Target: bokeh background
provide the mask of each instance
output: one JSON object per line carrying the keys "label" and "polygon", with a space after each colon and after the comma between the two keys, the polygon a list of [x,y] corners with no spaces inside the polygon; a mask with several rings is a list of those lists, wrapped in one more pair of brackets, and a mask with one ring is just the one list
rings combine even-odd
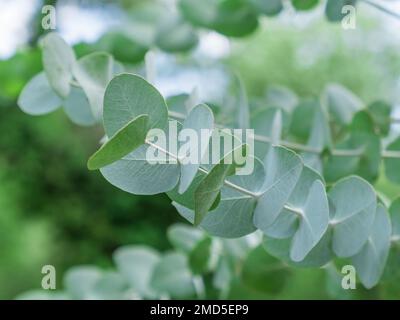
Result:
{"label": "bokeh background", "polygon": [[[21,90],[31,77],[42,69],[41,54],[37,46],[43,32],[41,25],[43,4],[54,4],[57,9],[57,30],[76,51],[79,56],[104,47],[104,38],[108,31],[122,23],[127,13],[140,1],[4,0],[0,0],[0,299],[9,299],[26,290],[40,287],[42,265],[49,264],[56,266],[58,281],[69,267],[80,264],[93,264],[106,268],[112,265],[111,254],[119,246],[129,244],[146,244],[163,251],[169,248],[165,230],[174,222],[183,221],[175,211],[166,195],[140,197],[125,193],[108,184],[98,172],[88,172],[85,162],[97,147],[102,134],[100,127],[82,128],[71,123],[61,109],[49,115],[34,117],[25,114],[17,107],[16,100]],[[203,31],[198,46],[188,53],[173,55],[157,52],[156,61],[159,72],[156,85],[165,96],[183,92],[189,93],[197,86],[204,95],[218,94],[218,89],[226,85],[223,66],[227,66],[241,74],[249,94],[262,97],[269,85],[285,85],[302,97],[317,96],[328,82],[338,82],[349,88],[366,103],[382,98],[395,106],[400,105],[400,21],[366,6],[359,6],[356,30],[343,30],[340,25],[327,23],[323,16],[322,8],[302,13],[285,12],[277,18],[263,18],[261,26],[255,33],[243,39],[232,40],[214,32]],[[302,298],[323,297],[317,289],[320,275],[302,270],[287,297]],[[127,52],[127,47],[115,45],[112,52],[116,57],[134,65],[142,52]],[[398,197],[398,189],[383,178],[377,182],[377,188],[389,198]],[[394,1],[385,1],[392,10],[400,12],[400,5]],[[202,71],[183,67],[188,61],[197,63]]]}

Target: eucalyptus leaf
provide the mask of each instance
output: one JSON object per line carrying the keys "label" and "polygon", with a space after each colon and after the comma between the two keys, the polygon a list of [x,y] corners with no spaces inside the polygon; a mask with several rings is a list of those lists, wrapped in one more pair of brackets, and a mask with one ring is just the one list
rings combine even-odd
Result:
{"label": "eucalyptus leaf", "polygon": [[160,49],[167,52],[184,52],[194,48],[198,42],[198,37],[194,29],[187,23],[183,21],[181,17],[173,15],[161,22],[156,33],[155,42]]}
{"label": "eucalyptus leaf", "polygon": [[120,129],[133,119],[142,114],[147,114],[149,117],[148,129],[157,128],[164,129],[168,122],[168,113],[166,104],[164,99],[155,87],[139,76],[131,74],[122,74],[113,78],[106,89],[104,99],[104,113],[103,115],[106,134],[111,137]]}
{"label": "eucalyptus leaf", "polygon": [[313,119],[311,131],[308,140],[307,145],[312,148],[319,151],[319,154],[308,152],[303,153],[302,156],[304,163],[319,172],[323,172],[323,161],[320,154],[325,150],[331,149],[332,143],[332,139],[331,135],[330,128],[327,117],[322,109],[319,106],[315,113]]}
{"label": "eucalyptus leaf", "polygon": [[95,153],[88,159],[88,166],[89,170],[95,170],[101,168],[119,160],[145,143],[147,133],[148,115],[140,115],[132,120],[122,128],[112,137]]}
{"label": "eucalyptus leaf", "polygon": [[358,276],[365,287],[369,289],[377,284],[384,270],[390,247],[390,239],[392,231],[389,216],[386,209],[382,205],[378,205],[371,233],[367,241],[359,253],[352,257],[353,263],[357,271]]}
{"label": "eucalyptus leaf", "polygon": [[[221,191],[221,199],[217,208],[209,212],[199,226],[212,235],[227,238],[237,238],[254,232],[256,229],[253,223],[253,213],[256,202],[255,199],[234,189],[224,186]],[[253,173],[249,175],[237,176],[231,176],[227,178],[228,181],[251,192],[256,192],[260,190],[265,179],[265,172],[261,162],[257,159],[253,159],[255,160]],[[194,212],[191,210],[177,203],[173,202],[179,214],[192,223],[194,222]]]}
{"label": "eucalyptus leaf", "polygon": [[76,62],[75,54],[71,48],[57,33],[52,32],[48,34],[43,38],[42,43],[43,50],[42,57],[44,70],[50,84],[60,97],[65,98],[70,94],[70,83],[73,77],[72,71]]}
{"label": "eucalyptus leaf", "polygon": [[290,126],[290,133],[297,137],[302,141],[306,141],[308,140],[313,129],[313,123],[318,110],[321,109],[319,101],[316,99],[307,98],[309,99],[302,99],[293,111],[292,114]]}
{"label": "eucalyptus leaf", "polygon": [[324,185],[317,179],[312,185],[306,202],[304,207],[301,211],[299,227],[294,236],[293,237],[290,256],[293,261],[302,261],[318,243],[328,228],[329,218],[329,207]]}
{"label": "eucalyptus leaf", "polygon": [[[303,208],[306,204],[308,197],[308,190],[310,190],[314,182],[318,180],[323,182],[323,178],[314,170],[306,166],[304,166],[298,181],[289,198],[287,202],[287,206],[294,208]],[[269,227],[264,230],[265,234],[270,237],[280,239],[288,238],[293,236],[298,228],[299,220],[299,216],[285,208],[279,213],[277,218],[273,224]]]}
{"label": "eucalyptus leaf", "polygon": [[121,62],[134,64],[143,61],[145,55],[148,50],[148,48],[142,44],[128,36],[121,30],[113,30],[103,35],[96,44],[97,48],[102,51],[109,52],[116,59]]}
{"label": "eucalyptus leaf", "polygon": [[149,146],[143,145],[122,159],[100,169],[101,172],[105,179],[115,186],[127,192],[139,195],[149,195],[162,193],[172,190],[177,184],[179,180],[180,170],[179,164],[175,162],[161,163],[153,164],[149,163],[148,150]]}
{"label": "eucalyptus leaf", "polygon": [[299,102],[297,95],[293,91],[286,87],[277,85],[272,85],[268,87],[265,96],[266,100],[266,104],[271,107],[278,107],[284,109],[286,112],[291,113]]}
{"label": "eucalyptus leaf", "polygon": [[244,84],[242,80],[239,76],[235,76],[235,81],[237,88],[237,104],[238,124],[238,128],[243,129],[248,129],[250,124],[250,109],[248,101],[248,99],[246,91]]}
{"label": "eucalyptus leaf", "polygon": [[179,7],[184,17],[194,25],[202,27],[211,27],[214,23],[217,18],[218,14],[218,1],[214,0],[206,0],[202,1],[192,0],[179,0]]}
{"label": "eucalyptus leaf", "polygon": [[256,30],[258,23],[257,16],[252,7],[246,1],[240,0],[206,0],[202,1],[190,0],[180,0],[179,6],[184,17],[194,25],[216,30],[218,32],[228,36],[237,37],[241,37],[249,34]]}
{"label": "eucalyptus leaf", "polygon": [[333,186],[329,193],[329,198],[331,202],[331,219],[330,223],[333,229],[333,235],[332,240],[333,250],[338,257],[351,257],[358,253],[366,242],[370,234],[372,226],[374,222],[377,201],[376,200],[376,195],[372,186],[364,180],[355,176],[351,176],[341,180]]}
{"label": "eucalyptus leaf", "polygon": [[[214,117],[212,112],[208,106],[204,105],[199,105],[192,109],[183,124],[182,130],[189,129],[193,130],[193,131],[199,139],[190,139],[184,145],[190,144],[190,153],[196,149],[197,159],[193,164],[190,160],[191,154],[192,153],[186,154],[184,158],[180,157],[181,161],[185,158],[189,158],[189,163],[181,165],[181,176],[179,188],[179,193],[185,192],[189,187],[195,177],[200,166],[200,162],[207,150],[213,127],[214,127]],[[201,133],[204,129],[208,130],[205,134]]]}
{"label": "eucalyptus leaf", "polygon": [[206,237],[197,243],[189,255],[189,264],[190,268],[194,274],[198,274],[200,275],[208,272],[211,268],[212,246],[213,242],[210,237]]}
{"label": "eucalyptus leaf", "polygon": [[68,270],[64,277],[64,285],[67,291],[73,299],[88,299],[92,298],[91,292],[97,282],[101,279],[102,275],[102,271],[96,267],[88,266],[77,266]]}
{"label": "eucalyptus leaf", "polygon": [[60,107],[62,103],[62,101],[58,95],[54,91],[50,86],[46,76],[43,71],[35,76],[26,84],[21,93],[18,99],[18,104],[22,111],[28,114],[35,115],[40,115],[52,112]]}
{"label": "eucalyptus leaf", "polygon": [[319,0],[291,0],[293,7],[297,10],[307,10],[311,9],[316,6],[319,2]]}
{"label": "eucalyptus leaf", "polygon": [[290,254],[292,243],[292,238],[282,239],[276,239],[266,236],[264,238],[263,242],[263,246],[268,253],[294,267],[303,267],[307,268],[312,267],[321,267],[327,264],[333,257],[333,253],[331,249],[332,230],[328,229],[321,239],[308,254],[302,261],[296,262],[290,259]]}
{"label": "eucalyptus leaf", "polygon": [[373,181],[378,177],[381,160],[381,142],[379,136],[374,133],[374,125],[371,116],[365,111],[358,111],[354,116],[350,126],[350,134],[340,143],[335,147],[338,149],[351,150],[356,154],[353,156],[349,154],[345,157],[341,156],[332,156],[328,157],[324,166],[324,172],[327,181],[335,181],[350,174],[357,174],[369,181]]}
{"label": "eucalyptus leaf", "polygon": [[249,252],[244,262],[241,273],[241,277],[245,285],[257,291],[277,295],[284,287],[289,279],[290,271],[288,267],[281,261],[268,254],[262,246],[258,246]]}
{"label": "eucalyptus leaf", "polygon": [[92,126],[99,120],[95,118],[93,114],[88,100],[85,94],[81,88],[72,87],[69,95],[63,102],[64,111],[70,119],[74,123],[81,126]]}
{"label": "eucalyptus leaf", "polygon": [[204,232],[198,228],[195,228],[191,226],[183,224],[175,224],[169,227],[167,231],[167,235],[168,239],[171,243],[177,250],[181,250],[182,252],[187,253],[191,252],[195,247],[205,236]]}
{"label": "eucalyptus leaf", "polygon": [[282,0],[271,0],[267,1],[263,0],[250,0],[250,2],[254,7],[255,9],[264,14],[268,16],[274,16],[280,13],[283,9],[283,5]]}
{"label": "eucalyptus leaf", "polygon": [[275,115],[272,123],[271,132],[271,144],[274,145],[279,145],[280,142],[282,137],[282,114],[281,110],[278,110]]}
{"label": "eucalyptus leaf", "polygon": [[95,53],[89,54],[78,60],[73,69],[73,74],[87,96],[95,119],[100,119],[103,111],[103,99],[105,90],[113,75],[114,60],[113,60],[112,56],[106,53],[96,52]]}
{"label": "eucalyptus leaf", "polygon": [[326,8],[325,9],[325,13],[328,20],[334,22],[338,22],[342,20],[344,16],[342,12],[343,7],[347,5],[351,5],[351,6],[355,7],[357,0],[327,0]]}
{"label": "eucalyptus leaf", "polygon": [[125,246],[117,249],[113,254],[113,258],[118,270],[123,276],[132,288],[142,296],[145,297],[154,297],[154,292],[150,285],[150,281],[155,267],[161,259],[159,253],[150,247],[144,246]]}
{"label": "eucalyptus leaf", "polygon": [[[361,100],[346,88],[338,84],[331,84],[326,87],[322,96],[322,100],[326,108],[335,121],[336,121],[341,125],[348,125],[351,121],[355,112],[359,111],[362,108],[363,104]],[[342,0],[335,0],[331,1],[329,0],[327,6],[330,6],[329,2],[337,3],[338,8],[341,4]]]}
{"label": "eucalyptus leaf", "polygon": [[279,215],[290,196],[301,174],[303,168],[303,164],[299,156],[298,156],[293,152],[283,147],[274,146],[270,150],[264,162],[265,170],[267,174],[262,189],[259,193],[260,194],[254,214],[254,224],[263,231],[271,225]]}
{"label": "eucalyptus leaf", "polygon": [[174,112],[181,114],[185,116],[187,112],[186,107],[185,105],[190,96],[188,95],[190,94],[183,93],[185,94],[180,94],[171,96],[166,99],[167,104],[168,106],[168,110]]}
{"label": "eucalyptus leaf", "polygon": [[219,164],[215,165],[212,169],[201,182],[197,188],[194,195],[195,205],[195,213],[194,224],[199,225],[213,205],[219,194],[224,184],[226,177],[234,173],[238,165],[235,161],[238,157],[235,154],[247,154],[247,145],[243,145],[236,148],[225,156],[220,162]]}
{"label": "eucalyptus leaf", "polygon": [[[268,138],[269,144],[262,141],[254,140],[254,152],[257,157],[261,159],[264,159],[272,143],[273,144],[279,144],[279,141],[288,130],[290,123],[290,116],[287,112],[280,108],[272,107],[260,109],[255,112],[252,112],[251,117],[251,127],[254,131],[254,134]],[[277,116],[279,112],[280,116]]]}
{"label": "eucalyptus leaf", "polygon": [[126,291],[128,286],[123,277],[119,273],[110,271],[103,274],[101,278],[94,284],[90,292],[90,298],[94,300],[121,300],[125,298]]}
{"label": "eucalyptus leaf", "polygon": [[166,294],[171,297],[176,299],[183,298],[189,298],[195,295],[195,288],[193,284],[192,274],[189,268],[187,257],[180,253],[166,253],[155,267],[151,280],[152,287],[160,294]]}

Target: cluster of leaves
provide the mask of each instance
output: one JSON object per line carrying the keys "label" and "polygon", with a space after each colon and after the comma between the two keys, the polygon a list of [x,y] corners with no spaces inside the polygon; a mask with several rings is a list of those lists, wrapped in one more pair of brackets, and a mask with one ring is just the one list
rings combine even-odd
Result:
{"label": "cluster of leaves", "polygon": [[[255,31],[258,27],[260,18],[264,16],[273,17],[285,10],[285,2],[298,12],[308,11],[317,7],[322,2],[318,0],[267,0],[206,0],[202,1],[190,0],[179,0],[176,7],[157,1],[140,3],[133,6],[126,16],[125,23],[121,26],[109,31],[95,46],[97,50],[103,50],[111,53],[119,61],[129,63],[136,63],[143,60],[147,51],[156,48],[169,53],[186,52],[196,47],[198,43],[200,30],[204,29],[213,30],[228,37],[244,37]],[[329,22],[340,22],[344,16],[341,9],[346,5],[356,5],[357,0],[328,0],[325,9],[325,14]]]}
{"label": "cluster of leaves", "polygon": [[[281,13],[285,7],[285,3],[293,8],[297,11],[305,11],[313,9],[321,3],[320,0],[272,0],[268,1],[260,0],[208,0],[199,2],[194,0],[179,0],[179,7],[183,17],[195,26],[211,29],[227,36],[236,37],[246,36],[256,30],[258,26],[260,16],[275,16]],[[325,12],[327,19],[333,22],[337,22],[343,19],[344,15],[341,9],[346,5],[356,5],[357,0],[328,0],[326,3]]]}
{"label": "cluster of leaves", "polygon": [[[181,224],[176,224],[169,228],[167,235],[174,249],[163,253],[159,252],[148,246],[125,246],[117,249],[113,255],[116,270],[103,270],[94,266],[76,266],[67,271],[63,278],[64,291],[54,291],[34,290],[21,294],[17,299],[149,299],[227,297],[233,277],[243,275],[243,279],[251,285],[253,277],[257,275],[248,264],[247,260],[253,258],[248,254],[253,250],[250,238],[244,238],[231,240],[208,237],[202,230]],[[280,288],[285,279],[281,276],[279,281],[275,281],[275,288]],[[282,271],[278,270],[269,272],[278,276]],[[272,261],[277,260],[271,257]]]}
{"label": "cluster of leaves", "polygon": [[[89,169],[98,169],[110,183],[129,193],[151,195],[166,192],[181,215],[192,223],[199,225],[211,235],[226,238],[238,238],[260,230],[264,235],[264,247],[273,256],[290,265],[308,267],[322,267],[335,258],[350,259],[365,287],[370,288],[377,284],[384,270],[391,245],[399,242],[399,220],[398,201],[392,204],[389,217],[384,199],[378,198],[372,186],[366,180],[373,181],[377,177],[381,158],[385,159],[386,172],[389,179],[399,183],[399,138],[386,149],[381,147],[381,137],[388,135],[390,124],[390,107],[381,101],[364,108],[359,100],[339,85],[328,85],[320,101],[293,103],[296,99],[284,90],[276,90],[270,97],[270,107],[257,109],[252,117],[244,88],[238,80],[233,104],[216,116],[226,120],[224,113],[238,114],[239,118],[224,122],[225,127],[255,128],[256,145],[254,158],[255,168],[250,176],[233,176],[235,164],[227,165],[221,160],[235,152],[242,152],[245,145],[227,152],[215,166],[183,164],[179,155],[173,155],[174,161],[162,164],[150,164],[146,159],[147,148],[154,148],[160,153],[167,152],[147,135],[150,129],[159,128],[167,132],[170,115],[184,120],[180,127],[197,130],[215,128],[214,132],[219,135],[222,131],[216,128],[213,111],[205,105],[176,104],[176,99],[169,100],[169,106],[157,89],[139,76],[122,72],[124,68],[107,54],[95,53],[76,61],[72,50],[55,34],[49,34],[43,41],[44,72],[33,79],[22,92],[19,101],[21,108],[32,114],[46,113],[63,104],[69,115],[78,123],[92,123],[79,120],[89,118],[94,122],[102,118],[106,135],[105,144],[88,160]],[[72,99],[75,93],[80,95],[80,100]],[[299,155],[290,149],[301,151]]]}

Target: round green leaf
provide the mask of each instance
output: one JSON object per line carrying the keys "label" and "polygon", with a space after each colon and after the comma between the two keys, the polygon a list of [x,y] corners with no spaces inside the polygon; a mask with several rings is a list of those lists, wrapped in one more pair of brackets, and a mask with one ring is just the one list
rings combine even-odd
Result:
{"label": "round green leaf", "polygon": [[328,228],[329,218],[329,207],[324,185],[320,181],[316,180],[312,185],[306,202],[303,209],[301,209],[302,213],[300,217],[299,227],[294,236],[293,237],[290,256],[293,261],[302,261],[318,243]]}
{"label": "round green leaf", "polygon": [[22,111],[29,114],[34,115],[40,115],[48,113],[53,111],[57,109],[61,106],[62,102],[60,98],[54,91],[50,86],[46,76],[43,71],[32,78],[26,85],[23,89],[18,99],[18,104]]}
{"label": "round green leaf", "polygon": [[352,258],[352,261],[359,277],[364,286],[369,289],[377,284],[384,270],[390,247],[390,239],[392,231],[389,216],[386,209],[382,205],[378,205],[372,230],[367,241],[359,253]]}
{"label": "round green leaf", "polygon": [[203,274],[209,271],[211,267],[212,247],[212,238],[208,237],[198,242],[189,255],[189,264],[190,268],[194,274]]}
{"label": "round green leaf", "polygon": [[272,107],[278,107],[283,109],[290,114],[294,109],[298,103],[298,98],[296,94],[288,88],[283,86],[275,85],[271,85],[273,86],[269,86],[266,92],[266,105]]}
{"label": "round green leaf", "polygon": [[192,0],[181,0],[179,4],[182,13],[185,18],[193,24],[197,26],[213,29],[227,36],[238,37],[244,36],[254,31],[258,26],[257,16],[252,7],[246,1],[240,0],[206,0],[202,1]]}
{"label": "round green leaf", "polygon": [[88,98],[93,114],[96,119],[100,119],[103,111],[103,99],[105,90],[113,75],[114,60],[108,53],[96,52],[83,57],[78,60],[73,70],[73,75],[79,83]]}
{"label": "round green leaf", "polygon": [[263,231],[271,225],[279,215],[290,196],[301,174],[303,168],[303,164],[300,157],[293,152],[283,147],[271,147],[264,162],[265,170],[267,174],[263,186],[259,192],[260,196],[258,197],[257,204],[254,214],[254,224]]}
{"label": "round green leaf", "polygon": [[171,162],[167,163],[150,164],[147,154],[148,145],[143,145],[122,159],[100,169],[101,172],[107,181],[124,191],[134,194],[147,195],[158,194],[172,190],[177,184],[179,180],[180,170],[179,164]]}
{"label": "round green leaf", "polygon": [[250,2],[254,7],[255,9],[264,14],[268,16],[274,16],[280,13],[283,9],[283,7],[282,0],[267,0],[269,1],[261,0],[250,0]]}
{"label": "round green leaf", "polygon": [[143,61],[145,55],[148,50],[148,48],[131,38],[126,35],[121,31],[111,31],[102,36],[96,46],[100,51],[105,51],[110,53],[117,60],[121,62],[133,64]]}
{"label": "round green leaf", "polygon": [[376,208],[376,195],[372,186],[364,180],[356,176],[352,176],[341,180],[333,186],[329,193],[329,198],[331,201],[331,219],[330,223],[333,229],[333,249],[337,256],[342,257],[351,257],[358,253],[369,237],[375,216]]}
{"label": "round green leaf", "polygon": [[186,23],[179,17],[170,17],[164,21],[159,25],[155,40],[157,46],[162,50],[168,52],[182,52],[187,51],[193,48],[197,45],[198,41],[198,37],[194,29],[190,25]]}
{"label": "round green leaf", "polygon": [[102,146],[98,151],[89,158],[88,165],[89,170],[95,170],[110,164],[120,159],[139,147],[144,144],[147,133],[148,115],[140,115],[132,120],[105,143]]}
{"label": "round green leaf", "polygon": [[175,224],[169,227],[167,231],[167,235],[168,239],[174,247],[175,249],[180,250],[185,253],[191,252],[194,248],[204,237],[204,232],[201,230],[188,225],[182,224]]}
{"label": "round green leaf", "polygon": [[150,281],[155,267],[160,260],[160,255],[152,248],[144,246],[124,246],[116,250],[113,255],[113,259],[119,272],[121,273],[131,287],[132,288],[143,297],[147,297],[149,298],[154,297],[154,293],[150,285]]}
{"label": "round green leaf", "polygon": [[[198,159],[202,159],[204,154],[207,152],[208,144],[214,125],[214,118],[213,114],[211,110],[208,106],[204,105],[199,105],[192,109],[187,117],[184,122],[182,130],[189,129],[193,130],[197,133],[197,137],[201,137],[201,142],[197,140],[191,140],[183,143],[186,145],[190,144],[190,150],[192,151],[196,149],[197,157]],[[200,166],[199,161],[196,163],[189,163],[181,165],[181,173],[179,189],[179,193],[185,192],[189,187],[196,175]],[[200,132],[205,129],[209,130],[209,134],[206,136]],[[190,160],[190,154],[189,152],[186,156]],[[207,141],[203,141],[204,138]],[[203,146],[203,149],[200,147]]]}
{"label": "round green leaf", "polygon": [[[254,210],[256,200],[251,197],[228,187],[224,186],[221,191],[221,199],[217,208],[209,212],[201,223],[200,226],[210,234],[216,236],[227,238],[237,238],[254,232],[256,229],[253,223],[253,218],[252,213]],[[265,174],[263,166],[259,160],[255,158],[255,165],[253,173],[250,175],[228,177],[227,180],[239,186],[252,192],[259,191],[263,183]],[[194,223],[194,211],[174,202],[173,204],[181,215],[190,222]]]}
{"label": "round green leaf", "polygon": [[152,287],[160,294],[166,294],[171,297],[176,299],[183,298],[190,298],[194,296],[195,292],[195,288],[193,284],[192,274],[189,268],[187,258],[186,256],[180,253],[166,253],[161,259],[157,265],[155,266],[151,280]]}
{"label": "round green leaf", "polygon": [[[329,113],[338,124],[342,125],[348,125],[351,121],[355,112],[356,112],[362,108],[363,104],[361,100],[346,88],[338,84],[331,84],[326,87],[322,96],[322,100],[325,106]],[[333,0],[332,2],[338,3],[342,0]]]}
{"label": "round green leaf", "polygon": [[70,119],[74,123],[81,126],[92,126],[99,120],[94,118],[89,102],[85,94],[81,88],[72,87],[69,96],[63,102],[64,111]]}
{"label": "round green leaf", "polygon": [[168,110],[164,99],[158,91],[148,82],[139,76],[131,74],[121,74],[112,79],[105,92],[104,101],[104,113],[103,115],[106,134],[111,137],[120,129],[133,119],[142,114],[146,114],[149,116],[148,129],[155,128],[165,129],[168,121]]}
{"label": "round green leaf", "polygon": [[290,254],[292,242],[292,238],[282,239],[276,239],[269,237],[265,236],[263,241],[263,245],[266,251],[273,256],[285,262],[291,266],[296,267],[303,267],[307,268],[312,267],[321,267],[325,265],[332,259],[333,255],[331,248],[331,243],[332,233],[330,229],[323,235],[321,240],[314,247],[302,261],[296,262],[290,259]]}
{"label": "round green leaf", "polygon": [[[304,208],[308,198],[308,191],[316,180],[323,181],[322,177],[315,171],[308,167],[304,166],[299,179],[288,200],[286,204],[290,207],[295,208]],[[299,216],[288,210],[284,208],[279,214],[278,218],[275,221],[271,226],[263,230],[266,235],[270,237],[280,239],[292,237],[295,233],[298,228],[299,220]]]}
{"label": "round green leaf", "polygon": [[244,262],[241,274],[242,282],[248,287],[260,292],[272,294],[278,294],[285,286],[289,276],[290,272],[287,266],[279,260],[278,260],[267,253],[262,246],[259,246],[249,252]]}
{"label": "round green leaf", "polygon": [[88,266],[77,266],[68,270],[64,277],[64,285],[67,291],[73,299],[83,300],[92,298],[91,293],[96,283],[101,279],[102,275],[102,271],[96,267]]}
{"label": "round green leaf", "polygon": [[49,83],[60,97],[66,98],[69,94],[70,90],[70,83],[73,77],[72,73],[76,60],[74,52],[62,38],[57,33],[48,33],[43,39],[42,44],[43,50],[42,57],[44,70],[48,79]]}
{"label": "round green leaf", "polygon": [[342,12],[342,8],[347,5],[355,6],[357,2],[357,0],[327,0],[326,8],[325,9],[325,13],[328,20],[333,22],[337,22],[341,21],[344,17],[344,15]]}
{"label": "round green leaf", "polygon": [[319,0],[291,0],[293,7],[297,10],[307,10],[311,9],[316,6],[319,2]]}

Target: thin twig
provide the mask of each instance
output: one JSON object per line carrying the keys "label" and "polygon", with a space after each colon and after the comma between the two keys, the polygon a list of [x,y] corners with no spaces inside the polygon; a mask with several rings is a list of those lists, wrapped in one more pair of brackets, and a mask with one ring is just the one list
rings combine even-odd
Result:
{"label": "thin twig", "polygon": [[381,6],[381,5],[369,0],[359,0],[364,3],[371,6],[389,15],[390,15],[395,18],[400,19],[400,14],[396,12],[394,12],[383,6]]}

